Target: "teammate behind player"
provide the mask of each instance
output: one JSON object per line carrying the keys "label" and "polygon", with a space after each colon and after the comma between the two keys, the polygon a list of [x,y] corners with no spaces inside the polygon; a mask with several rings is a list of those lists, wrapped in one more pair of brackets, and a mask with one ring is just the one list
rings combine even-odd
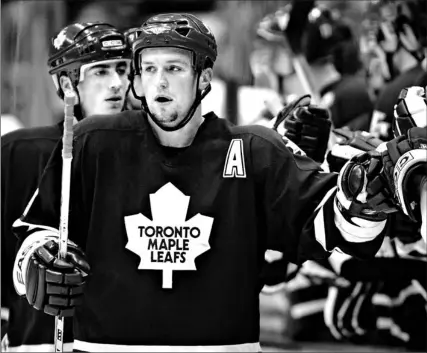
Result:
{"label": "teammate behind player", "polygon": [[[52,315],[75,313],[75,349],[86,351],[153,351],[259,351],[259,279],[266,249],[281,251],[292,262],[300,264],[309,258],[326,258],[336,248],[358,257],[372,257],[380,246],[388,212],[393,209],[384,184],[378,176],[378,156],[365,155],[363,160],[354,159],[338,174],[322,173],[318,164],[306,157],[292,154],[279,134],[262,126],[236,126],[212,113],[202,116],[200,102],[208,92],[217,53],[215,37],[197,17],[187,14],[162,14],[150,18],[141,26],[141,33],[132,46],[135,80],[141,82],[141,90],[134,95],[141,100],[145,111],[131,111],[100,119],[87,119],[78,125],[75,132],[69,220],[70,241],[66,272],[57,265],[59,205],[61,170],[61,142],[57,147],[39,185],[39,192],[22,217],[14,223],[14,229],[23,241],[14,265],[14,281],[18,294],[25,295],[32,306]],[[62,273],[60,281],[50,275],[55,272]]]}
{"label": "teammate behind player", "polygon": [[[3,343],[11,350],[28,351],[38,350],[53,351],[54,319],[30,307],[26,301],[16,295],[12,282],[12,270],[17,244],[16,237],[11,231],[12,224],[22,213],[37,187],[42,172],[56,144],[63,132],[63,122],[54,125],[23,129],[2,136],[1,150],[2,154],[2,188],[1,192],[2,202],[2,229],[1,233],[2,255],[2,304],[10,309],[9,329]],[[76,91],[79,97],[79,104],[75,106],[75,115],[78,121],[92,114],[108,115],[122,111],[125,99],[125,93],[129,84],[128,73],[131,53],[124,35],[111,25],[104,23],[76,23],[63,28],[52,42],[48,65],[59,96],[64,98],[64,91]],[[65,350],[72,351],[72,322],[66,321]]]}

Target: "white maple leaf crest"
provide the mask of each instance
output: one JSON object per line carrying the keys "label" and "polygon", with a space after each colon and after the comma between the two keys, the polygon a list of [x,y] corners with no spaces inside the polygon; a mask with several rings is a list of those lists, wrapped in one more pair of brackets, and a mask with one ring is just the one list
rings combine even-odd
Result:
{"label": "white maple leaf crest", "polygon": [[153,222],[141,213],[124,217],[128,241],[125,248],[140,256],[141,260],[137,269],[163,270],[162,288],[172,288],[172,275],[175,270],[196,270],[195,261],[196,257],[210,249],[209,240],[213,222],[213,218],[198,214],[185,222],[190,197],[185,195],[170,182],[162,187],[155,194],[150,194],[150,200]]}

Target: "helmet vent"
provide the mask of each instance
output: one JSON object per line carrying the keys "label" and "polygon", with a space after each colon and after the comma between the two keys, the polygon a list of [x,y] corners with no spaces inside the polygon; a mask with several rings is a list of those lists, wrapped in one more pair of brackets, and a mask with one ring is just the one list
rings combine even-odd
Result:
{"label": "helmet vent", "polygon": [[177,33],[178,32],[181,35],[186,37],[188,34],[190,30],[190,28],[188,27],[184,28],[177,28],[175,29]]}
{"label": "helmet vent", "polygon": [[178,25],[188,25],[189,24],[187,20],[180,20],[175,23]]}

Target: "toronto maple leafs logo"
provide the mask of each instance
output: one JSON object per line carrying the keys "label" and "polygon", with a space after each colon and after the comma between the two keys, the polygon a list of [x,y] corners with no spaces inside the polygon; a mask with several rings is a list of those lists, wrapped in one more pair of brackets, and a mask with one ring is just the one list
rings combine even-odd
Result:
{"label": "toronto maple leafs logo", "polygon": [[62,30],[61,30],[55,39],[54,38],[53,44],[56,49],[59,50],[66,38],[65,31],[64,29]]}
{"label": "toronto maple leafs logo", "polygon": [[196,270],[195,261],[196,257],[210,249],[209,240],[213,222],[213,218],[198,214],[185,222],[190,197],[185,195],[170,182],[161,188],[155,193],[150,195],[150,200],[153,222],[141,213],[124,217],[128,241],[126,248],[140,256],[141,260],[138,269],[163,270],[162,288],[172,288],[172,279],[173,271],[180,270]]}
{"label": "toronto maple leafs logo", "polygon": [[170,29],[172,28],[168,25],[164,24],[165,25],[158,25],[145,28],[144,31],[148,33],[157,34],[155,35],[162,33],[172,30]]}

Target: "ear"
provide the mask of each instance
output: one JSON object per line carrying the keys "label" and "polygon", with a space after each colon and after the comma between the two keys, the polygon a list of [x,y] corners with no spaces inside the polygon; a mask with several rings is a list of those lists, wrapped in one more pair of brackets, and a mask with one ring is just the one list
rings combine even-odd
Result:
{"label": "ear", "polygon": [[210,83],[213,77],[213,69],[211,68],[207,68],[203,70],[200,76],[199,83],[199,87],[197,87],[201,90],[204,90]]}
{"label": "ear", "polygon": [[65,93],[69,92],[70,93],[76,93],[73,85],[70,78],[66,76],[61,76],[59,82],[59,84],[61,88],[64,92]]}

